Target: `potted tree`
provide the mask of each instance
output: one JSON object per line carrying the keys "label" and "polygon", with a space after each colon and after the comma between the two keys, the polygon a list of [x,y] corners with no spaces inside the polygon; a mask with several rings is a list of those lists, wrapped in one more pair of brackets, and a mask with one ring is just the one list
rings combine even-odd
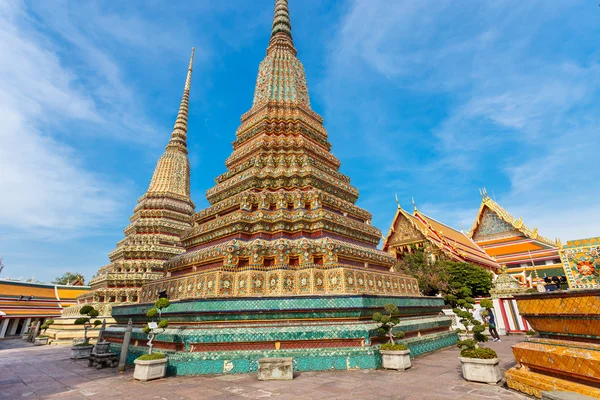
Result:
{"label": "potted tree", "polygon": [[101,324],[101,320],[90,321],[99,315],[99,312],[90,305],[85,305],[80,310],[81,317],[76,319],[74,323],[78,325],[84,325],[84,342],[76,344],[71,347],[71,359],[80,359],[89,358],[94,347],[94,346],[89,343],[89,339],[87,335],[88,330]]}
{"label": "potted tree", "polygon": [[479,347],[475,339],[469,339],[458,342],[458,346],[461,350],[459,359],[461,360],[463,377],[469,381],[485,383],[491,383],[495,384],[501,380],[502,376],[499,365],[499,359],[496,352],[492,349],[483,347]]}
{"label": "potted tree", "polygon": [[41,325],[40,330],[41,330],[43,334],[36,337],[34,341],[34,345],[38,346],[40,345],[44,345],[48,344],[49,337],[45,334],[45,332],[54,321],[53,319],[48,319]]}
{"label": "potted tree", "polygon": [[382,356],[382,366],[387,369],[404,370],[411,367],[410,352],[406,345],[394,343],[396,338],[400,339],[404,337],[404,332],[397,332],[395,335],[392,328],[400,322],[398,316],[400,310],[393,304],[388,304],[384,306],[385,314],[377,312],[372,317],[374,321],[379,323],[378,332],[388,337],[388,342],[380,346],[380,352]]}
{"label": "potted tree", "polygon": [[166,372],[166,365],[168,360],[165,354],[161,353],[152,353],[153,346],[152,342],[158,334],[164,332],[168,325],[168,321],[162,318],[162,310],[168,307],[171,304],[167,298],[161,298],[155,303],[155,307],[147,311],[146,316],[150,319],[147,325],[142,331],[148,335],[148,341],[149,353],[141,356],[134,360],[135,367],[134,372],[134,378],[142,381],[146,381],[154,379],[158,379],[164,377]]}

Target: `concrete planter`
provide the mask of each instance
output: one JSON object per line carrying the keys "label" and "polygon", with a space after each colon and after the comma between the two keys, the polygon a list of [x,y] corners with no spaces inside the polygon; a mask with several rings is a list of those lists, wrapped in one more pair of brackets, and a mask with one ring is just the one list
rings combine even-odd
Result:
{"label": "concrete planter", "polygon": [[24,333],[22,337],[23,340],[27,340],[29,335],[29,331],[28,331]]}
{"label": "concrete planter", "polygon": [[258,380],[293,380],[293,359],[290,357],[282,357],[280,358],[263,358],[258,360]]}
{"label": "concrete planter", "polygon": [[165,376],[166,371],[166,367],[168,359],[166,357],[162,359],[152,360],[140,360],[138,359],[134,360],[135,365],[134,372],[134,378],[141,381],[145,381],[162,378]]}
{"label": "concrete planter", "polygon": [[79,346],[72,346],[71,349],[71,359],[88,359],[91,354],[92,350],[94,346],[90,344],[91,345]]}
{"label": "concrete planter", "polygon": [[102,341],[104,342],[100,342],[96,343],[95,348],[95,353],[98,354],[104,354],[109,352],[108,350],[110,346],[110,342],[108,342]]}
{"label": "concrete planter", "polygon": [[48,337],[36,337],[34,341],[34,345],[36,346],[47,345],[48,343]]}
{"label": "concrete planter", "polygon": [[380,350],[382,357],[382,364],[383,368],[388,369],[392,369],[402,371],[411,367],[410,350],[399,350],[394,351],[388,350]]}
{"label": "concrete planter", "polygon": [[467,358],[459,357],[462,364],[463,377],[469,381],[494,384],[498,382],[503,378],[500,370],[498,358],[490,359]]}

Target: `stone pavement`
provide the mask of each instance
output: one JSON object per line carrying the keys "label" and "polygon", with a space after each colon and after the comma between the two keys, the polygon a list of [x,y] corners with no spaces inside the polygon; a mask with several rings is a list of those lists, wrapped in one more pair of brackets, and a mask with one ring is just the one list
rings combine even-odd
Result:
{"label": "stone pavement", "polygon": [[[448,349],[413,359],[411,369],[403,372],[382,370],[307,372],[298,373],[293,381],[275,381],[259,382],[256,375],[235,375],[174,377],[143,383],[133,380],[131,368],[122,374],[111,368],[100,370],[87,367],[87,361],[73,361],[69,359],[71,348],[58,346],[33,346],[17,338],[16,340],[0,340],[0,399],[100,399],[104,400],[121,399],[157,399],[161,400],[186,399],[339,399],[383,400],[388,399],[423,400],[529,399],[524,396],[506,389],[501,385],[473,384],[462,379],[458,349]],[[503,342],[485,344],[499,353],[503,371],[515,364],[510,346],[522,340],[523,336],[503,336]]]}

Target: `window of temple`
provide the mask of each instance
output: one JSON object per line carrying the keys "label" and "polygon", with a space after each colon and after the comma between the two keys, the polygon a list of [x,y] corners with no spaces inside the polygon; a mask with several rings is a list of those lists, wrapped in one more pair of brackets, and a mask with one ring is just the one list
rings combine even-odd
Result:
{"label": "window of temple", "polygon": [[105,300],[104,296],[100,296],[99,298],[99,302],[104,302]]}
{"label": "window of temple", "polygon": [[314,256],[313,259],[313,263],[316,265],[322,266],[323,264],[323,256]]}
{"label": "window of temple", "polygon": [[288,203],[287,205],[287,209],[289,210],[293,210],[294,208],[294,204],[292,203]]}
{"label": "window of temple", "polygon": [[257,203],[253,203],[251,206],[251,211],[255,211],[258,210],[258,205]]}
{"label": "window of temple", "polygon": [[249,265],[249,261],[248,258],[239,258],[238,263],[238,268],[248,267],[247,266]]}
{"label": "window of temple", "polygon": [[120,302],[126,302],[126,296],[121,296],[120,298]]}
{"label": "window of temple", "polygon": [[112,296],[109,298],[109,302],[113,303],[117,301],[116,300],[115,296]]}
{"label": "window of temple", "polygon": [[133,301],[131,302],[137,302],[138,301],[138,297],[137,296],[133,296],[131,300]]}
{"label": "window of temple", "polygon": [[276,210],[276,204],[274,203],[270,203],[269,208],[270,211]]}
{"label": "window of temple", "polygon": [[264,258],[263,265],[266,267],[274,266],[275,264],[275,259],[271,257],[272,258]]}
{"label": "window of temple", "polygon": [[292,266],[299,266],[299,257],[290,256],[289,259],[289,265]]}

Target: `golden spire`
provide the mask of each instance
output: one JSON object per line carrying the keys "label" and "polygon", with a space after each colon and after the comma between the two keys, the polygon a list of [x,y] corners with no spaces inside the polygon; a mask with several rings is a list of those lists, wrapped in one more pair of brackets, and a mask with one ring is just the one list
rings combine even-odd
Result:
{"label": "golden spire", "polygon": [[414,210],[414,214],[415,213],[418,211],[417,208],[414,198],[414,195],[412,198],[412,202]]}
{"label": "golden spire", "polygon": [[188,110],[194,52],[194,47],[192,51],[182,98],[172,134],[166,150],[160,158],[158,162],[148,189],[148,193],[169,193],[185,197],[192,205],[190,197],[190,164],[187,155],[188,154],[186,141],[187,137]]}
{"label": "golden spire", "polygon": [[194,54],[194,47],[192,50],[183,94],[176,120],[174,126],[171,139],[167,146],[167,150],[173,149],[182,151],[187,155],[187,142],[186,144],[187,134],[188,111],[189,103],[189,97],[192,75],[192,70]]}

